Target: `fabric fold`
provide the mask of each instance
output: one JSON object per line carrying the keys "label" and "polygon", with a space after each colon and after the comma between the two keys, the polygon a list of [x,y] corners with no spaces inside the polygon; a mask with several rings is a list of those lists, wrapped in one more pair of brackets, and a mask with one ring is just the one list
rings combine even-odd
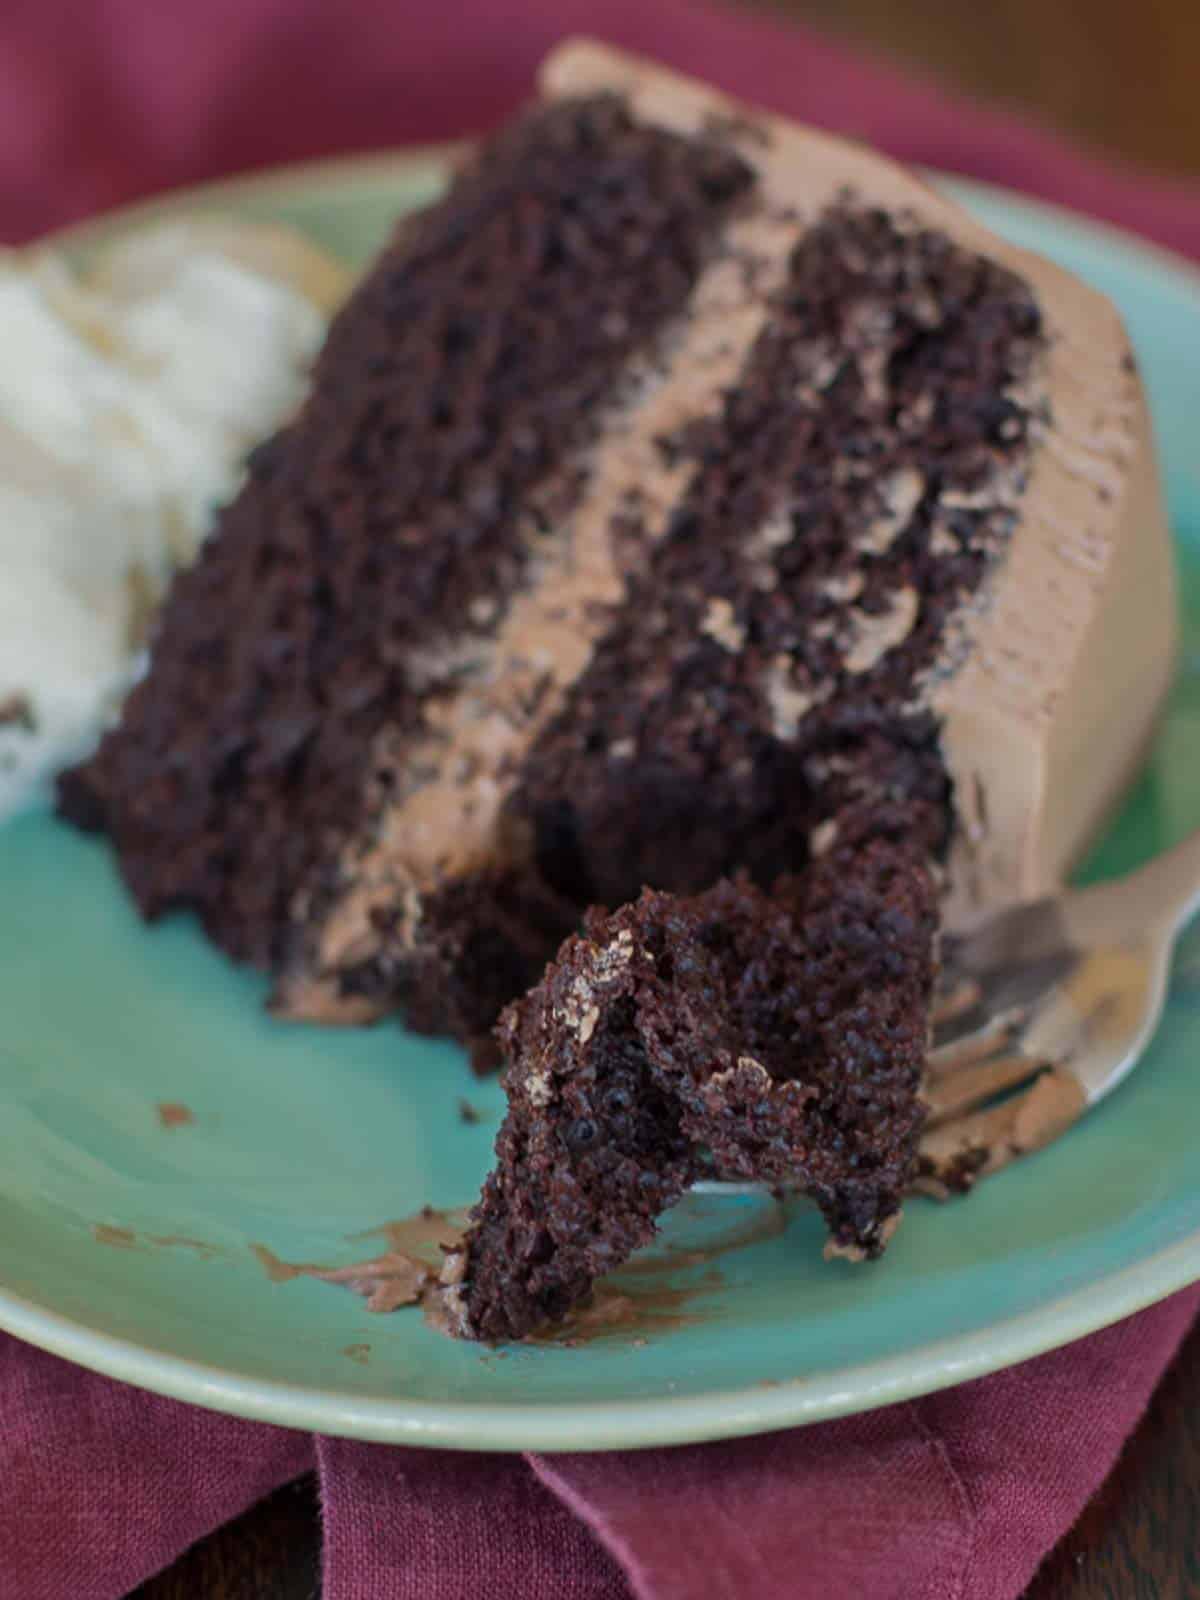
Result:
{"label": "fabric fold", "polygon": [[580,1519],[538,1480],[520,1456],[396,1448],[325,1438],[317,1441],[324,1536],[322,1600],[495,1600],[504,1595],[524,1600],[627,1600],[628,1590],[617,1564],[603,1550]]}
{"label": "fabric fold", "polygon": [[876,1412],[755,1439],[625,1454],[532,1457],[533,1468],[621,1562],[637,1600],[718,1600],[752,1594],[756,1600],[829,1600],[830,1596],[869,1594],[872,1600],[1014,1600],[1105,1479],[1200,1308],[1200,1285],[1089,1338],[983,1379]]}
{"label": "fabric fold", "polygon": [[312,1467],[314,1454],[312,1436],[232,1418],[118,1383],[0,1333],[0,1600],[117,1600],[175,1560],[188,1547]]}
{"label": "fabric fold", "polygon": [[505,1593],[538,1600],[823,1600],[832,1595],[869,1594],[873,1600],[1014,1600],[1105,1478],[1200,1308],[1200,1285],[1089,1338],[984,1379],[875,1412],[755,1438],[619,1453],[516,1456],[404,1448],[321,1438],[219,1415],[122,1385],[0,1334],[0,1600],[119,1600],[194,1543],[316,1464],[323,1521],[323,1600],[488,1600]]}

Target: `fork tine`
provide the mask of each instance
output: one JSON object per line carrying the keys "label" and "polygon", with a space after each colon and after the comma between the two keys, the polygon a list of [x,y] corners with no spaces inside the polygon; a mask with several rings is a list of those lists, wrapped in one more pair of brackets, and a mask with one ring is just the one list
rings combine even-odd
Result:
{"label": "fork tine", "polygon": [[926,1060],[926,1072],[931,1081],[957,1072],[1001,1051],[1012,1039],[1023,1019],[1023,1013],[1011,1012],[991,1017],[974,1031],[956,1037],[937,1045],[928,1052]]}
{"label": "fork tine", "polygon": [[951,1073],[943,1074],[930,1088],[925,1096],[929,1111],[927,1127],[932,1128],[980,1107],[998,1094],[1018,1086],[1042,1070],[1049,1064],[1044,1060],[1018,1052],[988,1058]]}
{"label": "fork tine", "polygon": [[1050,1144],[1078,1119],[1086,1107],[1084,1091],[1078,1080],[1066,1069],[1057,1067],[1043,1071],[1028,1087],[995,1106],[952,1119],[930,1129],[921,1140],[919,1176],[914,1188],[941,1197],[969,1189],[983,1175],[997,1171],[1019,1157]]}
{"label": "fork tine", "polygon": [[1123,1042],[1132,1022],[1135,1026],[1150,988],[1153,966],[1144,947],[1114,948],[1101,947],[1091,950],[1070,975],[1069,980],[1047,995],[1030,1020],[1027,1036],[1035,1052],[1058,1060],[1086,1053],[1093,1056],[1099,1045]]}
{"label": "fork tine", "polygon": [[973,978],[960,978],[954,985],[935,995],[930,1012],[930,1024],[935,1029],[943,1028],[977,1007],[982,997],[982,986]]}
{"label": "fork tine", "polygon": [[946,937],[945,954],[949,966],[972,973],[1038,960],[1066,948],[1070,943],[1059,897],[1047,896],[1035,901],[1018,904],[1002,911],[989,913],[972,928]]}
{"label": "fork tine", "polygon": [[937,1046],[950,1045],[977,1031],[991,1018],[1027,1011],[1039,1003],[1048,991],[1065,982],[1078,967],[1081,957],[1078,951],[1062,949],[1037,957],[964,973],[955,968],[950,968],[960,982],[965,978],[978,985],[978,997],[974,1004],[957,1009],[948,1017],[939,1018],[934,1007],[934,1039]]}

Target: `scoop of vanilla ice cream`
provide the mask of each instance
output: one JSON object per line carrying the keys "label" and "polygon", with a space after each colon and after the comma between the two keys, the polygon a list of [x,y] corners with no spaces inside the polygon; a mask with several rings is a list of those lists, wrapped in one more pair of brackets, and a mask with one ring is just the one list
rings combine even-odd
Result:
{"label": "scoop of vanilla ice cream", "polygon": [[146,235],[146,269],[135,271],[137,239],[122,242],[122,271],[99,283],[83,281],[55,256],[0,262],[0,520],[0,818],[46,795],[54,772],[87,754],[137,672],[149,620],[175,570],[192,559],[210,526],[214,508],[236,492],[248,450],[285,420],[303,397],[308,368],[325,330],[324,308],[284,275],[272,276],[218,246],[239,237],[234,229],[192,234],[172,223]]}

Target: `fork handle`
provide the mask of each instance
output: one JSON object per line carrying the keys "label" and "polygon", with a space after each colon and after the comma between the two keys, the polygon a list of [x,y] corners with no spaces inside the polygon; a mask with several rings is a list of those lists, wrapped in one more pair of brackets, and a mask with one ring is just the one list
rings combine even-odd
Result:
{"label": "fork handle", "polygon": [[1099,925],[1111,921],[1113,938],[1123,938],[1133,932],[1155,928],[1175,934],[1200,908],[1200,828],[1131,874],[1084,890],[1076,897],[1093,938],[1102,931]]}

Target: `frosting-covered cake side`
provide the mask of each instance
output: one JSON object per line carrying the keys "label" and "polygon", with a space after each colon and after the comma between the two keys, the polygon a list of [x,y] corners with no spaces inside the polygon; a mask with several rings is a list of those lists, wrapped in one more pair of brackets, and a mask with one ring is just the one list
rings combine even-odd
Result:
{"label": "frosting-covered cake side", "polygon": [[1018,276],[1037,307],[1046,350],[1027,470],[1008,489],[1014,514],[1012,539],[981,593],[982,604],[965,611],[928,700],[941,724],[941,742],[957,799],[950,914],[1045,891],[1076,860],[1132,776],[1171,678],[1177,646],[1174,570],[1147,406],[1126,331],[1110,301],[1056,264],[1002,240],[915,174],[864,146],[746,108],[698,83],[586,40],[562,45],[542,69],[546,93],[571,97],[602,83],[626,96],[642,117],[678,131],[724,124],[766,191],[810,217],[848,186],[867,203],[902,213]]}

